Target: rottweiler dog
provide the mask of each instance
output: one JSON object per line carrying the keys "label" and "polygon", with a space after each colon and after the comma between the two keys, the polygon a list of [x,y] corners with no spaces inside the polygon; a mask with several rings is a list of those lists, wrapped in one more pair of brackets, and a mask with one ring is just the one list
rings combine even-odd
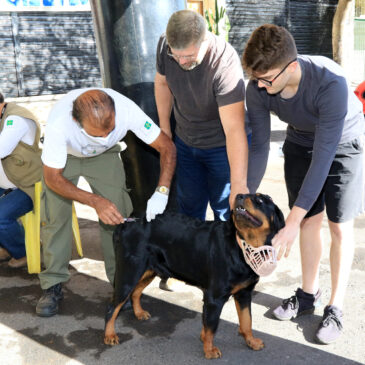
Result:
{"label": "rottweiler dog", "polygon": [[221,357],[221,351],[213,345],[213,338],[218,326],[220,315],[224,304],[233,294],[239,319],[240,331],[248,346],[256,351],[265,347],[261,339],[252,337],[251,305],[252,291],[260,278],[245,261],[239,240],[243,239],[254,248],[264,245],[271,245],[271,238],[285,225],[283,214],[269,196],[261,194],[238,194],[235,200],[235,205],[229,221],[202,221],[176,213],[165,213],[149,223],[144,220],[137,222],[120,224],[115,230],[113,239],[116,256],[116,270],[113,299],[107,310],[104,343],[110,345],[118,344],[119,340],[115,330],[115,321],[120,310],[130,297],[135,315],[140,321],[150,319],[150,314],[141,307],[140,298],[143,290],[157,275],[163,278],[175,278],[202,289],[203,293],[203,325],[200,336],[203,343],[205,357],[209,359]]}

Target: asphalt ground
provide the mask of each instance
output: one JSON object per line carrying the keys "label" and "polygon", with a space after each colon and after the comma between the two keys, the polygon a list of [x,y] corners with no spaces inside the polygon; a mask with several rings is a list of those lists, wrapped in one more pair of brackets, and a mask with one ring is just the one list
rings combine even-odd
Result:
{"label": "asphalt ground", "polygon": [[[202,345],[199,339],[201,327],[202,293],[198,289],[179,282],[175,292],[163,292],[158,287],[158,279],[154,280],[144,292],[141,304],[153,315],[149,321],[138,322],[131,311],[122,312],[116,321],[116,329],[121,343],[113,348],[103,344],[104,313],[106,303],[112,293],[112,289],[106,278],[103,265],[96,213],[91,208],[76,203],[79,220],[84,257],[79,258],[73,245],[73,259],[70,266],[71,278],[64,286],[65,297],[61,305],[59,314],[50,318],[38,318],[35,313],[35,306],[41,294],[38,277],[27,273],[26,269],[10,269],[5,262],[0,264],[0,364],[24,364],[28,365],[57,364],[202,364],[212,362],[219,364],[259,364],[263,365],[290,364],[317,364],[326,365],[365,364],[365,348],[364,344],[365,324],[365,217],[361,216],[355,220],[356,249],[347,295],[344,306],[344,333],[336,343],[331,345],[315,344],[314,335],[330,295],[329,236],[326,222],[323,223],[324,254],[321,262],[320,285],[323,292],[322,303],[313,314],[284,322],[273,319],[272,311],[283,299],[292,295],[301,282],[301,273],[298,241],[294,246],[289,257],[281,260],[275,272],[269,277],[261,279],[254,292],[252,310],[254,335],[263,339],[266,348],[257,352],[250,350],[238,334],[238,321],[233,299],[229,300],[224,307],[215,341],[223,355],[221,359],[205,361]],[[284,124],[274,119],[270,158],[267,171],[259,190],[271,196],[284,212],[288,213],[287,200],[283,178],[283,161],[280,151],[284,136]],[[50,107],[59,96],[49,97],[18,99],[37,113],[43,125]],[[88,189],[82,180],[79,186]]]}

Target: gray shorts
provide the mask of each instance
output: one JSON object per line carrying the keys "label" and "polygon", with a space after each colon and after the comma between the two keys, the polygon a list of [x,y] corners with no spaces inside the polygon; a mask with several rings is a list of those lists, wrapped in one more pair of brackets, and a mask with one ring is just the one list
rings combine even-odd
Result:
{"label": "gray shorts", "polygon": [[[315,215],[323,211],[325,206],[327,215],[329,220],[335,223],[345,222],[351,220],[363,212],[363,193],[364,189],[363,168],[363,151],[362,136],[351,141],[338,145],[335,157],[324,185],[317,199],[305,217],[307,218]],[[311,162],[311,147],[304,147],[286,140],[283,147],[285,179],[287,189],[290,209],[292,208],[297,198],[298,194]]]}

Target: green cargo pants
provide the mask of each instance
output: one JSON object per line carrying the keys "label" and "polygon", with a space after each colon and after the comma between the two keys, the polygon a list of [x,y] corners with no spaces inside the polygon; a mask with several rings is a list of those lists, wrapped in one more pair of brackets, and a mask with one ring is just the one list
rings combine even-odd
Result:
{"label": "green cargo pants", "polygon": [[[72,250],[72,201],[62,197],[47,187],[42,180],[41,217],[41,235],[43,251],[43,262],[46,269],[39,274],[40,283],[43,290],[62,282],[66,282],[70,277],[68,268]],[[116,145],[111,149],[95,157],[83,158],[68,155],[63,175],[67,179],[76,185],[80,176],[84,177],[89,184],[93,192],[113,202],[124,217],[128,217],[132,211],[132,204],[126,188],[124,168],[120,155],[120,146]],[[99,221],[100,233],[106,273],[109,281],[114,284],[115,260],[112,237],[115,226],[107,225]]]}

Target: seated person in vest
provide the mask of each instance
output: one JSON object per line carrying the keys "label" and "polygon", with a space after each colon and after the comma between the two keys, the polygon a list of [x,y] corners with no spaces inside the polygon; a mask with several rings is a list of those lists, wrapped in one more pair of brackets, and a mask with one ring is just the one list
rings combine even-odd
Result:
{"label": "seated person in vest", "polygon": [[0,92],[0,156],[1,160],[0,165],[0,261],[5,261],[10,259],[8,266],[15,268],[21,267],[26,265],[26,258],[24,234],[24,229],[17,221],[19,217],[32,210],[33,206],[34,190],[34,184],[41,179],[42,170],[41,157],[41,152],[38,145],[40,134],[40,128],[35,117],[31,112],[15,103],[4,103],[4,97]]}
{"label": "seated person in vest", "polygon": [[[68,268],[71,257],[72,227],[72,201],[74,200],[94,208],[99,218],[102,246],[107,278],[113,285],[115,268],[115,258],[112,237],[115,225],[122,223],[132,213],[132,204],[127,191],[124,169],[120,154],[121,149],[119,142],[129,130],[145,143],[157,150],[160,154],[160,174],[157,189],[147,203],[146,217],[148,221],[164,211],[167,203],[170,184],[175,169],[176,157],[175,147],[172,141],[135,103],[112,89],[80,89],[68,92],[53,108],[49,116],[45,132],[45,141],[42,155],[44,180],[41,204],[41,232],[45,270],[39,274],[41,286],[44,292],[37,305],[36,314],[45,318],[54,315],[58,312],[58,303],[63,297],[61,284],[70,278]],[[77,183],[80,176],[84,177],[92,188],[92,193],[78,188]]]}

